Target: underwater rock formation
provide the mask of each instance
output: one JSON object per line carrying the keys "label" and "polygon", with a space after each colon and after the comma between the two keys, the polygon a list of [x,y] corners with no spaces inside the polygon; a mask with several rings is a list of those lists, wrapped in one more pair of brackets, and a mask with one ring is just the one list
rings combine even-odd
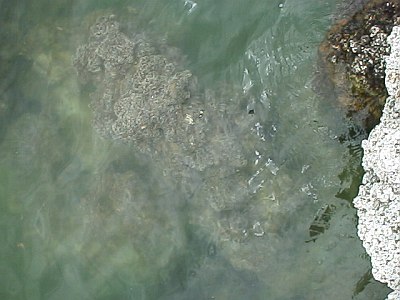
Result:
{"label": "underwater rock formation", "polygon": [[181,72],[177,71],[174,64],[161,55],[157,55],[152,47],[142,40],[132,41],[119,31],[119,25],[112,16],[100,18],[97,23],[91,27],[91,32],[88,44],[79,47],[75,57],[74,64],[81,78],[93,81],[97,83],[101,82],[102,86],[97,86],[96,92],[93,96],[91,105],[95,115],[95,127],[103,136],[138,142],[142,140],[156,139],[162,135],[161,131],[169,126],[162,124],[173,121],[169,119],[180,119],[178,113],[180,106],[190,95],[187,90],[191,74],[187,72]]}
{"label": "underwater rock formation", "polygon": [[400,299],[400,152],[400,83],[400,27],[395,26],[387,41],[391,47],[391,54],[386,59],[386,85],[389,95],[385,105],[380,123],[372,131],[368,139],[362,142],[362,146],[364,150],[363,165],[365,172],[363,183],[360,187],[359,193],[354,202],[359,218],[358,233],[367,252],[371,257],[373,276],[378,280],[385,283],[394,290],[387,299]]}
{"label": "underwater rock formation", "polygon": [[[90,95],[90,106],[93,112],[93,123],[96,130],[104,137],[131,144],[137,149],[149,156],[163,170],[164,174],[176,178],[178,185],[195,203],[219,215],[217,227],[219,231],[227,234],[226,239],[241,239],[254,230],[252,221],[236,221],[240,210],[240,218],[246,219],[246,213],[241,212],[250,200],[250,194],[245,173],[248,164],[245,158],[251,146],[259,139],[256,134],[251,134],[250,129],[255,120],[253,115],[247,114],[242,92],[224,88],[202,91],[196,85],[196,78],[169,54],[160,47],[156,47],[148,42],[144,34],[138,34],[131,37],[121,32],[114,15],[99,18],[90,29],[89,42],[79,47],[73,62],[81,81],[94,90]],[[207,204],[199,204],[205,197]],[[235,226],[232,223],[246,225]],[[247,134],[239,134],[246,130]],[[197,219],[197,223],[205,223]]]}
{"label": "underwater rock formation", "polygon": [[[164,53],[162,53],[145,40],[145,35],[136,35],[130,40],[127,36],[119,31],[119,24],[114,20],[115,16],[101,17],[92,28],[88,44],[79,47],[74,60],[74,64],[81,79],[94,84],[96,88],[95,92],[91,94],[91,107],[94,113],[94,126],[99,133],[105,137],[132,143],[143,152],[150,153],[154,151],[162,152],[167,143],[184,148],[172,152],[192,156],[191,161],[186,163],[193,167],[197,163],[197,169],[203,170],[206,165],[216,164],[218,159],[210,157],[200,157],[212,151],[193,153],[203,146],[213,142],[207,139],[208,133],[212,128],[206,123],[212,123],[216,117],[223,119],[224,115],[228,109],[219,105],[209,90],[204,95],[196,90],[196,80],[189,71],[185,70]],[[230,143],[234,150],[236,143]],[[228,136],[227,132],[223,133]]]}
{"label": "underwater rock formation", "polygon": [[398,25],[400,18],[400,6],[397,1],[390,1],[374,0],[368,2],[363,8],[348,18],[338,20],[328,34],[326,40],[320,45],[320,54],[328,76],[333,84],[337,98],[343,107],[348,111],[350,116],[360,120],[362,127],[369,131],[377,124],[387,95],[384,83],[384,76],[385,64],[384,57],[389,54],[389,47],[386,40],[394,25]]}

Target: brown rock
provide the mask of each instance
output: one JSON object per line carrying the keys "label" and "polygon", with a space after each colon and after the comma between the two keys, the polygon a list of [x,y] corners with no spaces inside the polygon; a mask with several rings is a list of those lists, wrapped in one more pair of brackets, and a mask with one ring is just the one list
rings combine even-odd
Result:
{"label": "brown rock", "polygon": [[386,40],[392,29],[400,20],[400,4],[396,1],[371,0],[351,16],[337,21],[332,27],[319,49],[323,71],[329,82],[333,84],[335,95],[340,105],[348,111],[348,116],[361,121],[361,125],[369,132],[379,120],[387,94],[384,81],[385,73],[385,64],[384,57],[390,53],[390,48]]}

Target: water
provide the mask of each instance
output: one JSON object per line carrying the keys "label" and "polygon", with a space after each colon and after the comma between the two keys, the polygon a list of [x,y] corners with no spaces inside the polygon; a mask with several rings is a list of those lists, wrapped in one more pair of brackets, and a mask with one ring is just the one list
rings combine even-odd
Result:
{"label": "water", "polygon": [[[351,124],[327,97],[323,86],[314,87],[318,46],[329,26],[332,15],[339,1],[332,0],[252,1],[237,0],[211,1],[74,1],[43,1],[0,2],[2,44],[0,48],[0,92],[0,200],[1,208],[0,263],[0,299],[347,299],[384,299],[389,290],[371,278],[369,261],[356,235],[356,217],[351,201],[357,190],[360,174],[360,136],[346,141]],[[88,93],[82,90],[71,62],[77,46],[85,42],[89,25],[99,16],[113,11],[120,19],[125,31],[145,31],[154,38],[162,37],[185,54],[185,66],[197,76],[200,87],[215,90],[241,90],[248,101],[243,113],[254,112],[252,125],[237,133],[237,143],[247,143],[247,167],[235,176],[203,178],[199,171],[186,184],[164,175],[169,161],[143,155],[132,146],[102,139],[91,127],[92,113],[88,107]],[[244,207],[216,212],[205,198],[225,199],[223,194],[242,185],[251,193]],[[219,190],[209,188],[214,180]],[[214,150],[221,152],[231,150],[222,148]]]}

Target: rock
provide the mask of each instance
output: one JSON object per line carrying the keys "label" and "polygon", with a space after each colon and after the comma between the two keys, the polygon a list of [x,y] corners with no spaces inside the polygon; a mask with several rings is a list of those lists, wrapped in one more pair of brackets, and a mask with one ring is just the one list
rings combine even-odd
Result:
{"label": "rock", "polygon": [[[333,84],[340,104],[347,110],[349,115],[355,119],[361,119],[361,126],[370,131],[379,120],[387,94],[384,81],[385,56],[389,54],[389,47],[386,40],[394,25],[400,21],[400,7],[397,1],[372,0],[351,16],[337,21],[328,34],[326,40],[320,45],[320,53],[323,65],[328,77]],[[362,6],[360,2],[356,7]]]}
{"label": "rock", "polygon": [[80,77],[83,82],[91,82],[96,87],[96,91],[91,95],[91,107],[94,113],[94,126],[102,136],[134,143],[141,151],[146,151],[154,144],[158,144],[166,140],[170,141],[174,139],[173,132],[175,128],[191,126],[197,121],[195,114],[199,115],[200,111],[191,111],[193,106],[187,107],[183,112],[182,105],[191,95],[190,88],[193,80],[190,72],[179,68],[176,64],[145,41],[145,37],[138,35],[131,39],[119,30],[119,24],[115,19],[115,16],[100,17],[90,29],[89,42],[79,47],[76,53],[73,63]]}
{"label": "rock", "polygon": [[388,39],[391,49],[391,54],[386,59],[386,84],[389,96],[386,102],[380,122],[371,132],[368,140],[363,141],[362,146],[364,150],[363,165],[365,173],[358,195],[353,201],[359,217],[358,233],[367,252],[371,257],[373,277],[387,285],[395,291],[389,295],[387,299],[399,299],[400,287],[400,151],[400,96],[399,92],[400,64],[399,54],[400,50],[400,27],[396,25]]}
{"label": "rock", "polygon": [[[93,112],[93,126],[103,137],[130,144],[150,157],[167,176],[175,178],[178,186],[191,201],[194,207],[207,211],[203,214],[218,215],[211,218],[215,223],[211,224],[198,214],[194,214],[193,221],[201,226],[216,228],[220,234],[216,239],[240,239],[245,236],[246,229],[252,230],[253,220],[247,222],[248,214],[240,213],[250,201],[246,170],[247,166],[246,154],[259,138],[250,132],[255,116],[246,112],[242,90],[223,86],[214,90],[200,90],[196,84],[196,78],[175,59],[176,51],[169,51],[167,46],[148,41],[145,34],[137,34],[130,37],[121,31],[114,15],[99,18],[95,24],[90,28],[89,41],[78,48],[73,62],[81,82],[95,88],[90,97],[90,106]],[[231,228],[232,222],[249,225],[245,228]]]}

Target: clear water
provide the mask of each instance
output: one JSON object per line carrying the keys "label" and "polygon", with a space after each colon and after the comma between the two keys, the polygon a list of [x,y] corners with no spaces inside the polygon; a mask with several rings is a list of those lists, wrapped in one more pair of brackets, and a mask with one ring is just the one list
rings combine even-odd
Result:
{"label": "clear water", "polygon": [[[338,137],[346,134],[350,125],[331,101],[314,90],[318,46],[328,28],[339,0],[264,0],[186,1],[182,0],[122,1],[39,1],[0,1],[1,43],[0,50],[0,127],[0,299],[316,299],[384,299],[389,289],[371,279],[369,261],[356,234],[356,215],[351,203],[360,177],[360,141],[340,142]],[[146,31],[181,49],[186,56],[187,66],[198,78],[200,85],[211,89],[239,87],[251,98],[259,123],[248,129],[249,134],[258,135],[259,140],[247,160],[253,163],[247,175],[247,188],[254,192],[245,214],[251,230],[238,239],[226,239],[218,229],[216,217],[200,198],[211,196],[202,192],[190,198],[184,191],[192,187],[178,187],[174,179],[164,176],[160,166],[137,153],[133,147],[101,139],[92,128],[87,96],[81,92],[71,60],[77,46],[85,41],[89,24],[98,16],[112,11],[128,24],[125,30]],[[236,185],[228,178],[219,184]]]}

